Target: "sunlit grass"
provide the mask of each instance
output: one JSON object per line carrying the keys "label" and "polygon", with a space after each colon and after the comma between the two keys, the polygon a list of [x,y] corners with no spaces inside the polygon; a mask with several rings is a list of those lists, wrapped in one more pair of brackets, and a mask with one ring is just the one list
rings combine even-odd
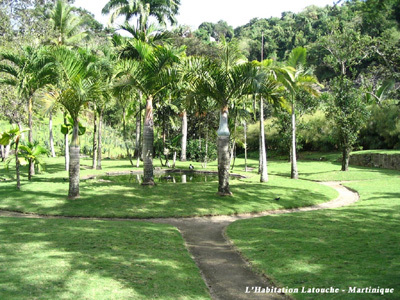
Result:
{"label": "sunlit grass", "polygon": [[[34,177],[33,181],[29,182],[24,178],[20,191],[15,191],[15,183],[11,181],[3,182],[0,187],[3,196],[0,200],[0,208],[9,210],[52,215],[104,217],[135,217],[139,218],[195,216],[206,215],[222,215],[307,206],[331,200],[338,195],[333,189],[316,183],[305,181],[295,181],[279,176],[270,176],[270,182],[261,184],[258,175],[254,172],[246,173],[241,170],[240,159],[236,170],[251,177],[244,180],[232,180],[230,184],[234,197],[221,197],[217,195],[218,182],[196,183],[174,183],[159,184],[154,187],[144,187],[138,184],[108,182],[92,180],[81,180],[80,191],[81,197],[72,201],[67,199],[68,187],[67,172],[62,170],[62,159],[49,159],[44,173]],[[120,161],[107,160],[103,162],[104,170],[92,170],[87,167],[90,163],[90,159],[82,159],[81,179],[91,175],[99,175],[110,172],[138,170],[129,166],[129,161]],[[187,169],[189,163],[179,163],[176,167]],[[201,163],[193,163],[196,170],[201,170]],[[210,164],[211,170],[216,168],[216,162]],[[274,199],[280,197],[279,201]]]}
{"label": "sunlit grass", "polygon": [[0,271],[0,299],[14,300],[29,299],[129,299],[210,299],[207,289],[195,264],[190,257],[186,249],[182,238],[176,228],[166,225],[135,222],[114,222],[67,220],[48,220],[0,218]]}
{"label": "sunlit grass", "polygon": [[[337,209],[284,215],[277,215],[236,222],[229,226],[227,232],[238,248],[257,270],[272,278],[277,285],[294,288],[309,287],[336,287],[347,291],[349,287],[381,287],[394,288],[395,293],[382,296],[375,294],[353,294],[341,293],[336,295],[320,294],[293,294],[296,299],[400,299],[399,273],[400,265],[400,172],[375,169],[354,168],[348,173],[335,177],[335,172],[322,162],[321,167],[326,173],[311,174],[316,179],[325,178],[340,180],[362,180],[345,184],[359,192],[361,200],[353,205]],[[303,163],[299,165],[304,171],[309,168],[309,163]]]}

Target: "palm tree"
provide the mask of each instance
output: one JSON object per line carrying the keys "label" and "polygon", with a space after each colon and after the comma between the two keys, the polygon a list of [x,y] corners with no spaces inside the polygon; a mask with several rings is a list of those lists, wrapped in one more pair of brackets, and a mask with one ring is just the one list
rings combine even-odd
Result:
{"label": "palm tree", "polygon": [[[22,145],[19,146],[21,156],[27,161],[33,161],[36,169],[37,169],[37,172],[40,172],[43,165],[43,162],[41,158],[44,155],[48,155],[48,152],[49,153],[47,149],[43,147],[42,147],[37,141],[33,143],[29,143]],[[31,180],[31,177],[28,173],[28,180]]]}
{"label": "palm tree", "polygon": [[[35,93],[47,84],[54,82],[56,75],[54,72],[54,59],[50,56],[48,48],[44,47],[36,48],[28,47],[23,48],[21,53],[9,52],[0,53],[0,73],[4,74],[3,78],[0,79],[0,84],[7,84],[15,87],[19,96],[26,101],[28,109],[28,124],[29,128],[28,141],[33,144],[33,102]],[[29,161],[29,172],[30,176],[34,174],[34,166],[33,161]]]}
{"label": "palm tree", "polygon": [[312,74],[312,69],[305,69],[307,52],[305,48],[299,47],[294,49],[293,49],[289,56],[287,63],[287,67],[281,68],[279,76],[280,80],[287,90],[290,96],[291,110],[291,128],[292,134],[290,155],[291,159],[291,179],[298,179],[298,175],[296,151],[296,97],[300,91],[304,91],[315,96],[319,96],[318,86],[322,86],[318,82],[317,78]]}
{"label": "palm tree", "polygon": [[184,49],[174,50],[160,46],[154,48],[147,44],[137,40],[131,42],[139,54],[140,60],[126,62],[128,73],[126,79],[119,83],[118,87],[122,89],[138,89],[146,100],[145,115],[143,130],[143,148],[142,146],[144,173],[144,177],[142,185],[154,185],[153,166],[154,127],[153,112],[153,102],[157,96],[173,82],[174,77],[176,78],[176,71],[171,66],[179,61],[179,57]]}
{"label": "palm tree", "polygon": [[217,133],[218,137],[217,141],[218,153],[218,173],[219,179],[218,194],[222,196],[232,195],[229,186],[229,175],[230,157],[229,150],[230,134],[228,126],[228,119],[229,107],[233,101],[248,93],[248,87],[255,73],[255,69],[251,63],[246,63],[242,60],[242,56],[236,46],[235,40],[227,44],[224,40],[220,47],[220,61],[213,61],[206,59],[193,59],[198,60],[197,64],[201,65],[200,70],[191,74],[191,79],[194,88],[193,92],[197,93],[205,97],[209,97],[216,101],[220,110],[220,121]]}
{"label": "palm tree", "polygon": [[267,152],[265,144],[264,119],[264,102],[265,100],[269,102],[276,106],[281,104],[282,100],[280,86],[276,79],[276,72],[280,72],[278,68],[273,66],[272,63],[274,61],[270,60],[263,60],[261,63],[257,62],[253,62],[254,66],[257,70],[256,76],[252,80],[251,92],[254,98],[259,98],[260,126],[260,174],[260,182],[268,182],[267,159]]}
{"label": "palm tree", "polygon": [[175,16],[178,12],[180,3],[180,0],[110,0],[104,7],[102,10],[103,15],[112,12],[110,18],[110,23],[113,23],[117,17],[121,16],[125,17],[125,21],[129,21],[133,18],[137,18],[136,28],[141,31],[145,30],[149,16],[155,17],[158,22],[162,25],[165,25],[167,20],[172,24],[176,24]]}
{"label": "palm tree", "polygon": [[98,79],[98,74],[91,69],[82,57],[75,52],[64,47],[61,47],[55,50],[55,56],[57,60],[57,71],[61,73],[61,79],[57,86],[52,86],[52,92],[47,94],[48,97],[60,103],[69,113],[73,121],[73,127],[71,143],[69,149],[70,158],[69,167],[69,189],[68,198],[73,199],[79,197],[79,178],[80,160],[79,155],[80,151],[79,140],[79,115],[81,110],[90,103],[100,98],[102,94],[102,90],[100,82]]}
{"label": "palm tree", "polygon": [[58,0],[55,4],[54,8],[50,13],[50,20],[52,24],[53,29],[57,36],[55,41],[52,41],[53,44],[60,45],[69,45],[67,46],[77,45],[79,41],[80,41],[88,35],[80,29],[83,27],[83,21],[78,16],[73,13],[73,7],[69,6],[66,2],[62,0]]}

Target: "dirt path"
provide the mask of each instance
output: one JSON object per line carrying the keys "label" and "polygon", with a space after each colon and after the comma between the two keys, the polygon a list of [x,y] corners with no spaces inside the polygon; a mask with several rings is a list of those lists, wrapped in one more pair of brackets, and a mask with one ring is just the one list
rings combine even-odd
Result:
{"label": "dirt path", "polygon": [[[287,299],[287,296],[280,294],[263,294],[245,293],[247,287],[273,287],[269,281],[264,277],[254,273],[236,250],[232,246],[230,242],[225,236],[225,230],[228,225],[237,220],[252,218],[276,214],[281,214],[297,212],[302,212],[340,207],[352,204],[359,199],[358,194],[344,187],[338,182],[324,182],[323,184],[331,187],[335,189],[339,192],[339,197],[332,201],[308,207],[292,209],[287,209],[250,214],[242,214],[231,216],[198,217],[192,218],[165,218],[146,220],[141,219],[99,218],[72,218],[75,219],[87,219],[123,221],[141,221],[170,224],[177,227],[180,231],[186,243],[188,249],[198,266],[214,300]],[[35,218],[69,218],[67,217],[50,217],[32,214],[23,214],[4,211],[0,211],[0,216],[5,216]]]}

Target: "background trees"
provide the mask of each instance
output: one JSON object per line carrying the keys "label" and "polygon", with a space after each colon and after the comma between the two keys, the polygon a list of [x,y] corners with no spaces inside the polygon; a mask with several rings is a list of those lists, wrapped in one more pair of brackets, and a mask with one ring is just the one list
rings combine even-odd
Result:
{"label": "background trees", "polygon": [[[247,149],[260,155],[261,166],[265,165],[264,154],[267,150],[287,154],[291,144],[292,177],[297,177],[296,154],[297,150],[343,150],[343,167],[345,171],[350,148],[400,147],[399,106],[399,14],[396,1],[345,1],[340,5],[321,7],[310,6],[300,13],[284,12],[280,18],[254,19],[235,29],[222,20],[216,23],[203,22],[194,32],[183,25],[168,32],[164,26],[167,22],[174,23],[180,1],[110,1],[103,9],[113,17],[122,16],[128,21],[122,27],[131,37],[121,37],[110,28],[104,29],[86,12],[61,1],[1,1],[0,26],[0,60],[0,124],[3,132],[7,122],[20,127],[29,126],[28,140],[52,148],[47,136],[40,129],[45,121],[36,104],[43,93],[63,104],[64,116],[55,110],[52,119],[56,128],[71,117],[71,125],[76,126],[77,115],[88,133],[82,135],[82,153],[93,156],[96,167],[101,156],[131,157],[133,141],[144,146],[146,183],[152,183],[152,160],[156,155],[168,159],[165,153],[175,153],[185,159],[185,141],[187,141],[187,159],[202,160],[204,166],[214,154],[218,114],[222,116],[219,130],[220,194],[230,194],[228,177],[230,160]],[[55,153],[68,155],[68,143],[62,146],[60,130],[54,130]],[[241,112],[252,111],[254,119],[246,119],[249,140],[242,138]],[[324,96],[318,102],[309,95],[318,95],[318,82],[324,83]],[[268,102],[279,102],[284,95],[291,106],[275,107]],[[268,66],[246,62],[266,57]],[[77,196],[77,185],[71,182],[71,198]],[[255,109],[249,98],[254,96],[262,107]],[[99,138],[99,119],[103,120],[103,139]],[[77,147],[77,134],[73,135],[72,146]],[[136,148],[137,167],[142,157]],[[261,171],[265,182],[267,168],[262,166]],[[141,144],[142,136],[140,128],[144,128],[145,141]],[[261,50],[263,31],[266,42]],[[72,177],[76,179],[76,160]],[[68,57],[63,62],[61,51]],[[152,16],[157,24],[149,24]]]}

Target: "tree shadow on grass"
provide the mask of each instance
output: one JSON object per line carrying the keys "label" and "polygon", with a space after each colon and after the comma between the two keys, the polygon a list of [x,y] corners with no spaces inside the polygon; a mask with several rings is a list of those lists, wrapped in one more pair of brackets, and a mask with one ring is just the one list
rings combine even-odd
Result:
{"label": "tree shadow on grass", "polygon": [[0,207],[11,210],[53,215],[96,217],[147,218],[234,214],[238,213],[255,212],[312,205],[333,199],[335,195],[332,189],[308,182],[294,182],[289,180],[281,179],[273,183],[264,184],[251,182],[233,181],[231,187],[234,197],[221,197],[217,195],[217,182],[177,184],[170,183],[160,184],[154,187],[144,187],[138,184],[91,181],[81,182],[80,198],[73,200],[67,200],[68,183],[59,180],[48,182],[43,177],[36,182],[23,184],[22,191],[16,191],[10,186],[3,190],[6,196],[0,201]]}
{"label": "tree shadow on grass", "polygon": [[287,215],[277,215],[242,221],[234,222],[228,229],[228,234],[243,253],[257,268],[272,278],[282,286],[286,286],[294,288],[309,287],[336,287],[347,291],[349,287],[386,287],[395,289],[395,294],[389,294],[382,296],[378,294],[349,294],[345,293],[337,295],[319,294],[295,294],[296,299],[375,299],[379,298],[390,299],[398,299],[400,295],[399,291],[398,270],[400,263],[400,250],[399,246],[400,234],[400,220],[393,207],[377,213],[369,208],[362,208],[355,206],[340,209],[303,213],[295,213]]}
{"label": "tree shadow on grass", "polygon": [[176,229],[167,225],[133,222],[112,222],[69,220],[39,220],[8,218],[0,218],[1,227],[0,234],[2,242],[0,246],[2,255],[0,263],[2,274],[0,281],[0,299],[173,299],[209,299],[207,290],[197,268],[184,247],[182,238]]}

